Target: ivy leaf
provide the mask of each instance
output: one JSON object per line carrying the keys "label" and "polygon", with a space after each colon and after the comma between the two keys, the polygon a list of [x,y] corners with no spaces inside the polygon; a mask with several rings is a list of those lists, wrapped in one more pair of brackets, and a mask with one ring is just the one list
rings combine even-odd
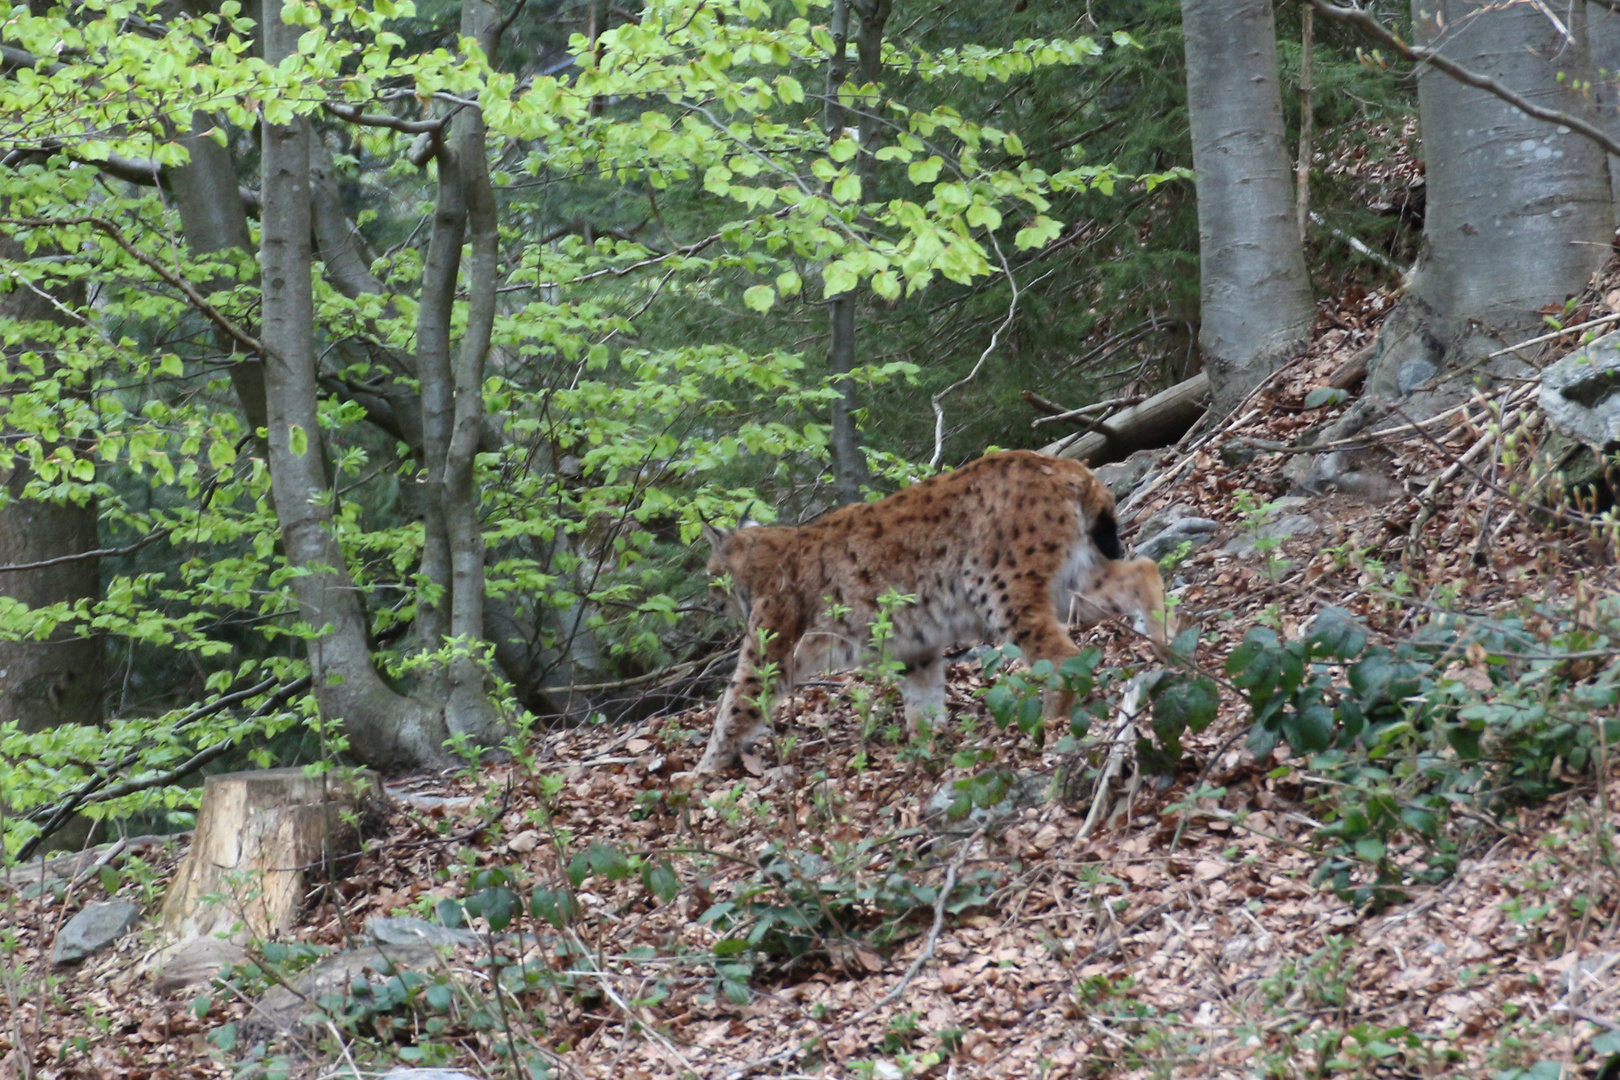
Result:
{"label": "ivy leaf", "polygon": [[1165,741],[1178,736],[1184,731],[1200,732],[1216,718],[1219,706],[1218,688],[1212,680],[1202,676],[1194,677],[1179,675],[1161,681],[1154,689],[1152,722],[1155,732]]}
{"label": "ivy leaf", "polygon": [[302,426],[294,424],[289,426],[289,448],[294,455],[301,457],[308,452],[308,436]]}
{"label": "ivy leaf", "polygon": [[542,919],[560,930],[574,919],[578,911],[577,902],[571,889],[562,888],[554,889],[544,887],[535,890],[530,899],[530,911],[536,917]]}
{"label": "ivy leaf", "polygon": [[621,880],[629,876],[630,868],[624,854],[612,845],[600,843],[592,843],[585,853],[592,873],[603,876],[609,880]]}

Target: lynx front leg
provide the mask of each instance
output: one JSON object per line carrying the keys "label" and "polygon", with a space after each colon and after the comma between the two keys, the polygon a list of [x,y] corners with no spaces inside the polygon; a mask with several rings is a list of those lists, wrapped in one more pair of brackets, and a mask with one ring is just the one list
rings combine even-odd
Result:
{"label": "lynx front leg", "polygon": [[776,664],[779,672],[785,673],[784,662],[792,647],[780,636],[771,636],[761,654],[760,627],[750,626],[741,646],[737,668],[717,710],[715,724],[704,753],[697,766],[697,772],[708,774],[720,772],[736,764],[741,755],[769,731],[769,723],[760,699],[765,686],[759,668],[762,654],[764,662]]}
{"label": "lynx front leg", "polygon": [[[1065,661],[1081,652],[1069,637],[1065,628],[1057,621],[1049,602],[1043,605],[1036,601],[1032,603],[1031,619],[1014,634],[1014,641],[1024,653],[1026,660],[1032,664],[1044,659],[1050,661],[1055,668],[1060,668]],[[1045,693],[1043,701],[1043,713],[1047,720],[1066,721],[1074,703],[1074,695],[1060,687]]]}
{"label": "lynx front leg", "polygon": [[901,693],[908,734],[914,737],[919,731],[919,722],[924,721],[936,729],[945,714],[946,686],[944,660],[937,655],[924,660],[909,664],[901,673]]}

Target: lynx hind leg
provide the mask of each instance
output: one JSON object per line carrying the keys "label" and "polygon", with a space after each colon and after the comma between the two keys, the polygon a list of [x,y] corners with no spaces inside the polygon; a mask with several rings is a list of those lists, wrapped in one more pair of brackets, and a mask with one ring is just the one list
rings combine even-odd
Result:
{"label": "lynx hind leg", "polygon": [[935,656],[908,665],[901,673],[901,693],[908,734],[914,736],[919,732],[919,722],[926,721],[930,727],[936,729],[945,715],[946,690],[945,663],[941,657]]}
{"label": "lynx hind leg", "polygon": [[1128,620],[1135,630],[1162,645],[1172,637],[1175,629],[1166,610],[1162,577],[1156,564],[1146,557],[1129,560],[1112,560],[1102,564],[1090,585],[1075,597],[1075,614],[1083,621],[1095,622],[1110,616]]}
{"label": "lynx hind leg", "polygon": [[[769,732],[769,720],[759,700],[765,684],[758,670],[761,659],[758,628],[751,626],[742,644],[736,671],[721,700],[710,739],[695,771],[705,774],[718,773],[736,764],[742,755]],[[782,662],[791,654],[791,643],[777,637],[770,640],[764,651],[764,663],[777,663],[779,670],[790,676]]]}

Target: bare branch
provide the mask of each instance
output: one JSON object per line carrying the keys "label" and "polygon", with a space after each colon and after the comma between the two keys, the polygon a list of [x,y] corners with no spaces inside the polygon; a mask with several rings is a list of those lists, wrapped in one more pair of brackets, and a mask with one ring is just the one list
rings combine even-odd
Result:
{"label": "bare branch", "polygon": [[0,573],[23,572],[33,571],[90,559],[128,555],[170,535],[172,530],[168,528],[161,528],[132,544],[117,548],[103,548],[66,555],[30,563],[0,564]]}
{"label": "bare branch", "polygon": [[323,103],[323,109],[330,114],[349,123],[365,126],[389,129],[409,134],[435,134],[441,131],[455,113],[448,113],[444,116],[428,120],[410,120],[386,114],[367,113],[358,105],[327,101]]}
{"label": "bare branch", "polygon": [[73,225],[88,225],[105,234],[127,253],[185,296],[188,301],[228,336],[252,352],[260,356],[267,355],[263,345],[207,301],[191,284],[172,272],[160,262],[138,248],[112,223],[91,215],[77,217],[51,218],[0,218],[0,224],[32,228],[56,228]]}
{"label": "bare branch", "polygon": [[1010,329],[1016,317],[1020,295],[1017,280],[1005,257],[993,231],[985,230],[1011,290],[1011,295],[1005,316],[993,332],[988,343],[970,372],[932,397],[931,404],[935,418],[934,447],[930,462],[931,467],[938,467],[943,455],[945,413],[943,403],[946,398],[957,390],[974,380],[998,344],[1002,334]]}
{"label": "bare branch", "polygon": [[[172,783],[199,769],[237,745],[237,739],[227,739],[201,750],[185,761],[169,769],[132,778],[108,788],[108,781],[133,764],[139,757],[139,750],[125,753],[112,768],[92,778],[57,802],[30,815],[30,820],[43,822],[40,833],[25,843],[18,853],[18,862],[24,861],[82,805],[92,802],[102,802]],[[192,711],[175,723],[178,730],[268,690],[276,683],[276,677],[272,676],[251,687],[221,697]],[[276,708],[290,696],[309,687],[311,679],[306,675],[277,689],[247,719],[256,719]]]}

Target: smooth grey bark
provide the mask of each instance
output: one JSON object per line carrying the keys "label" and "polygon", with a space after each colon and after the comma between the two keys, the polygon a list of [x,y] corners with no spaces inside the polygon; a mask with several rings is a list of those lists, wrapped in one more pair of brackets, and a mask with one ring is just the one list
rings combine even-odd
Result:
{"label": "smooth grey bark", "polygon": [[[1607,257],[1614,232],[1614,199],[1605,152],[1588,140],[1528,116],[1489,93],[1465,85],[1432,68],[1421,67],[1418,84],[1427,190],[1424,242],[1408,293],[1381,331],[1369,369],[1369,412],[1391,402],[1405,402],[1403,411],[1420,416],[1467,392],[1471,381],[1522,364],[1512,356],[1488,363],[1486,357],[1540,323],[1539,310],[1579,292]],[[1594,116],[1594,105],[1575,85],[1591,76],[1584,5],[1571,5],[1567,12],[1571,41],[1534,5],[1502,5],[1483,0],[1418,0],[1413,7],[1415,37],[1466,68],[1492,77],[1533,102],[1576,115]]]}
{"label": "smooth grey bark", "polygon": [[[576,666],[589,673],[586,682],[600,682],[597,641],[580,613],[571,609],[560,616],[548,606],[537,609],[533,629],[509,601],[484,595],[484,638],[493,643],[496,662],[530,710],[551,716],[581,711],[570,707],[548,688],[566,689],[575,679]],[[358,232],[342,208],[335,165],[324,145],[314,141],[311,147],[311,175],[315,241],[329,281],[348,298],[385,293],[384,284],[370,271],[370,257]],[[410,352],[374,347],[368,353],[380,371],[391,372],[361,385],[330,380],[322,385],[366,407],[369,420],[411,447],[418,460],[427,461],[419,396],[412,384],[418,379],[418,359]],[[506,438],[496,418],[480,413],[478,452],[494,453],[506,446]],[[543,649],[536,642],[543,626],[563,644],[557,650]],[[549,456],[541,452],[533,468],[550,471]],[[434,314],[434,327],[449,327],[443,317]],[[418,636],[436,648],[441,639]],[[447,331],[442,347],[447,358],[449,348]]]}
{"label": "smooth grey bark", "polygon": [[432,230],[424,261],[416,330],[423,460],[430,491],[421,501],[424,536],[420,575],[439,596],[419,589],[416,633],[424,648],[438,649],[449,632],[452,591],[450,587],[450,541],[441,494],[443,468],[448,449],[453,411],[453,378],[451,370],[451,325],[467,216],[456,145],[445,144],[437,155],[437,188]]}
{"label": "smooth grey bark", "polygon": [[[188,164],[169,171],[169,189],[181,219],[183,236],[188,247],[197,254],[211,254],[229,249],[252,250],[252,242],[244,203],[229,150],[204,134],[218,122],[205,112],[193,115],[191,129],[177,140],[189,151]],[[267,420],[262,357],[240,355],[228,370],[231,383],[250,432],[264,427]],[[225,351],[235,353],[238,344],[216,328],[215,339]],[[203,289],[211,291],[217,283],[207,282]]]}
{"label": "smooth grey bark", "polygon": [[[262,168],[261,267],[268,437],[272,487],[287,560],[302,573],[292,580],[303,620],[316,632],[307,642],[314,689],[325,717],[341,723],[355,755],[380,770],[450,762],[442,747],[448,733],[443,710],[401,695],[386,685],[371,664],[365,615],[332,529],[331,491],[319,442],[317,363],[314,332],[309,120],[300,116],[287,124],[262,126]],[[300,31],[272,15],[263,26],[265,57],[272,65],[295,52]]]}
{"label": "smooth grey bark", "polygon": [[[1620,13],[1604,5],[1589,2],[1585,7],[1589,42],[1590,64],[1595,84],[1599,119],[1610,135],[1620,139]],[[1620,206],[1620,159],[1610,154],[1608,161],[1611,189],[1616,204]]]}
{"label": "smooth grey bark", "polygon": [[[847,377],[855,366],[856,300],[854,289],[827,300],[830,330],[827,364],[839,394],[830,403],[831,448],[836,503],[843,504],[861,501],[861,488],[871,482],[853,413],[857,408],[854,383]],[[860,76],[864,82],[875,82],[881,71],[881,47],[883,28],[890,6],[887,0],[833,0],[829,26],[834,48],[828,60],[824,124],[829,140],[839,139],[847,125],[847,110],[839,99],[839,91],[849,77],[848,47],[852,8],[858,25]],[[872,197],[870,186],[875,179],[875,159],[869,173],[864,162],[856,164],[862,180],[862,200]],[[863,150],[868,136],[875,138],[876,116],[859,121]]]}
{"label": "smooth grey bark", "polygon": [[1226,415],[1257,384],[1306,345],[1315,311],[1295,213],[1295,200],[1280,95],[1273,12],[1270,0],[1182,0],[1189,112],[1200,232],[1201,320],[1199,341],[1211,382],[1213,415]]}
{"label": "smooth grey bark", "polygon": [[[487,132],[480,110],[467,110],[455,126],[456,155],[469,244],[466,269],[467,319],[452,373],[452,412],[439,484],[449,542],[451,595],[449,635],[463,650],[473,649],[485,634],[485,546],[482,534],[480,491],[476,483],[475,464],[485,414],[482,391],[495,318],[498,277],[498,215],[488,163]],[[490,703],[484,673],[477,657],[460,650],[450,663],[447,718],[451,733],[464,733],[487,745],[503,734],[500,719]],[[497,43],[498,13],[492,0],[463,0],[461,35],[477,42],[485,55],[493,58]]]}
{"label": "smooth grey bark", "polygon": [[[17,720],[24,732],[36,732],[67,724],[97,724],[103,719],[104,643],[98,635],[80,635],[72,625],[63,625],[43,641],[0,642],[0,723]],[[20,459],[12,469],[0,473],[0,566],[26,565],[98,549],[98,503],[92,498],[83,503],[22,497],[33,474]],[[84,558],[48,567],[17,571],[0,571],[0,595],[36,608],[100,598],[99,560]],[[60,323],[64,317],[49,298],[12,281],[0,293],[0,319]],[[48,344],[7,339],[0,363],[9,363],[9,353],[38,349],[49,355]],[[12,262],[29,258],[22,246],[0,235],[0,256]],[[82,288],[76,297],[61,295],[65,304],[75,307],[83,303]]]}

